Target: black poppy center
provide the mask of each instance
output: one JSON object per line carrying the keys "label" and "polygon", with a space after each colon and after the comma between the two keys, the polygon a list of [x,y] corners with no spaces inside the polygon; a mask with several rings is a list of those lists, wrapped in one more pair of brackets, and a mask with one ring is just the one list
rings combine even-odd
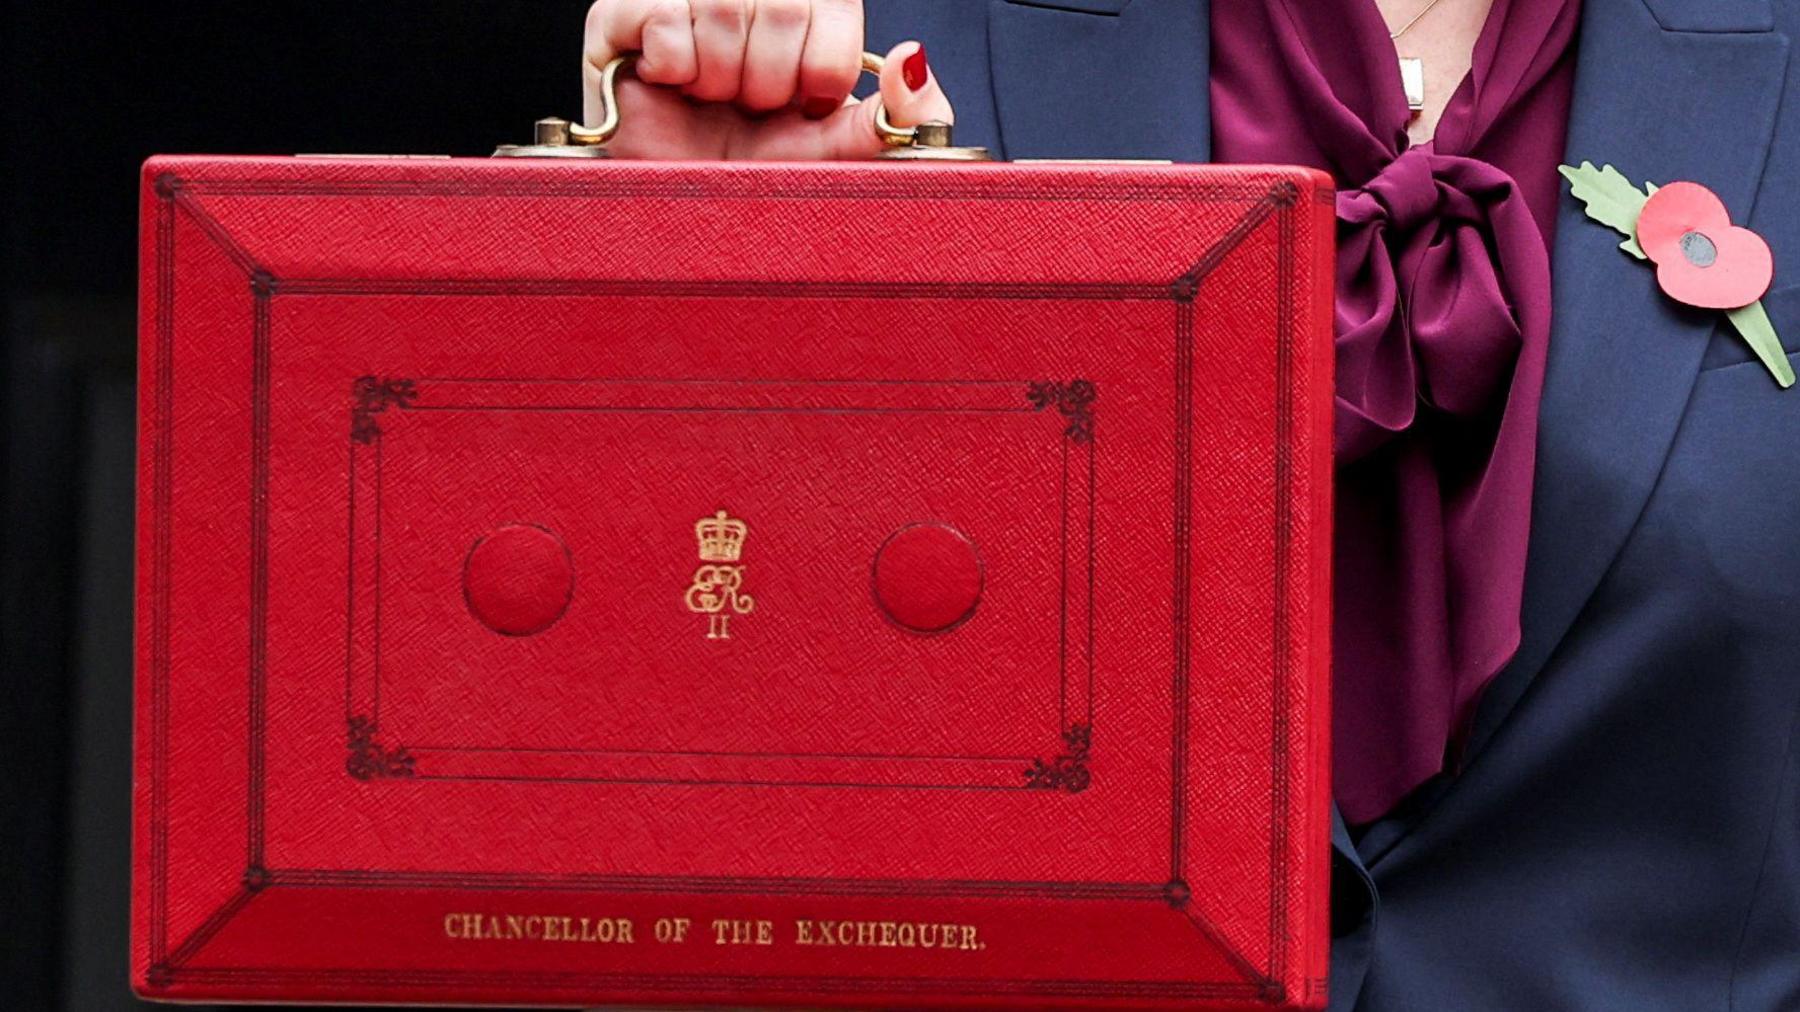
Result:
{"label": "black poppy center", "polygon": [[1688,231],[1679,238],[1679,247],[1684,257],[1694,266],[1704,268],[1712,266],[1717,260],[1717,249],[1715,244],[1708,236],[1696,231]]}

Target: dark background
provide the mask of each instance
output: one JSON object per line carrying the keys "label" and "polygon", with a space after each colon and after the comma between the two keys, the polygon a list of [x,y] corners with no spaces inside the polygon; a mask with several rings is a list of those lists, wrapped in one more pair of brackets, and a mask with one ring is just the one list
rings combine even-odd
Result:
{"label": "dark background", "polygon": [[0,902],[0,1007],[23,1010],[132,1008],[127,975],[135,293],[138,168],[151,153],[364,152],[486,154],[500,141],[525,141],[537,116],[579,114],[578,65],[584,0],[410,4],[321,0],[261,3],[10,0],[0,26],[5,148],[0,179],[0,298],[0,464],[4,517],[0,564]]}

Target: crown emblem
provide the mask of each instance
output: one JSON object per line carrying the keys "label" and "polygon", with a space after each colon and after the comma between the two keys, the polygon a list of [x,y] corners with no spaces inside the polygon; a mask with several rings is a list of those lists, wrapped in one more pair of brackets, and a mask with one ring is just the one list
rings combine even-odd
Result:
{"label": "crown emblem", "polygon": [[736,562],[740,559],[748,528],[743,521],[729,516],[726,511],[721,510],[711,517],[705,517],[696,522],[695,527],[700,561],[710,562]]}
{"label": "crown emblem", "polygon": [[733,614],[747,614],[753,610],[755,601],[743,589],[746,567],[740,563],[748,526],[743,520],[731,517],[725,510],[719,510],[714,516],[700,518],[694,525],[700,563],[684,596],[684,601],[689,611],[707,616],[707,640],[731,640],[729,621]]}

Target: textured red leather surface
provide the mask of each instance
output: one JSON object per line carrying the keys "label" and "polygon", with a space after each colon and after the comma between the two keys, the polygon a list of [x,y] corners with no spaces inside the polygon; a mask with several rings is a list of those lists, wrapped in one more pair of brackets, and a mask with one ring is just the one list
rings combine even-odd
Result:
{"label": "textured red leather surface", "polygon": [[657,165],[546,161],[156,158],[143,176],[133,981],[153,998],[558,1004],[1224,1008],[1321,1007],[1326,969],[1331,197],[1322,178],[1302,170],[1102,165]]}

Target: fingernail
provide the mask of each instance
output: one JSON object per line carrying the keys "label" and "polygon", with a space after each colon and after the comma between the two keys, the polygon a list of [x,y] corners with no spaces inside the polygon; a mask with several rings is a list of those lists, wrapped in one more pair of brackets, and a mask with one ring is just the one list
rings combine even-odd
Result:
{"label": "fingernail", "polygon": [[904,60],[902,67],[904,81],[909,89],[916,92],[925,87],[929,77],[925,47],[921,44],[915,52]]}
{"label": "fingernail", "polygon": [[840,102],[828,96],[814,96],[805,99],[802,105],[802,113],[806,118],[815,120],[827,117],[840,106]]}

